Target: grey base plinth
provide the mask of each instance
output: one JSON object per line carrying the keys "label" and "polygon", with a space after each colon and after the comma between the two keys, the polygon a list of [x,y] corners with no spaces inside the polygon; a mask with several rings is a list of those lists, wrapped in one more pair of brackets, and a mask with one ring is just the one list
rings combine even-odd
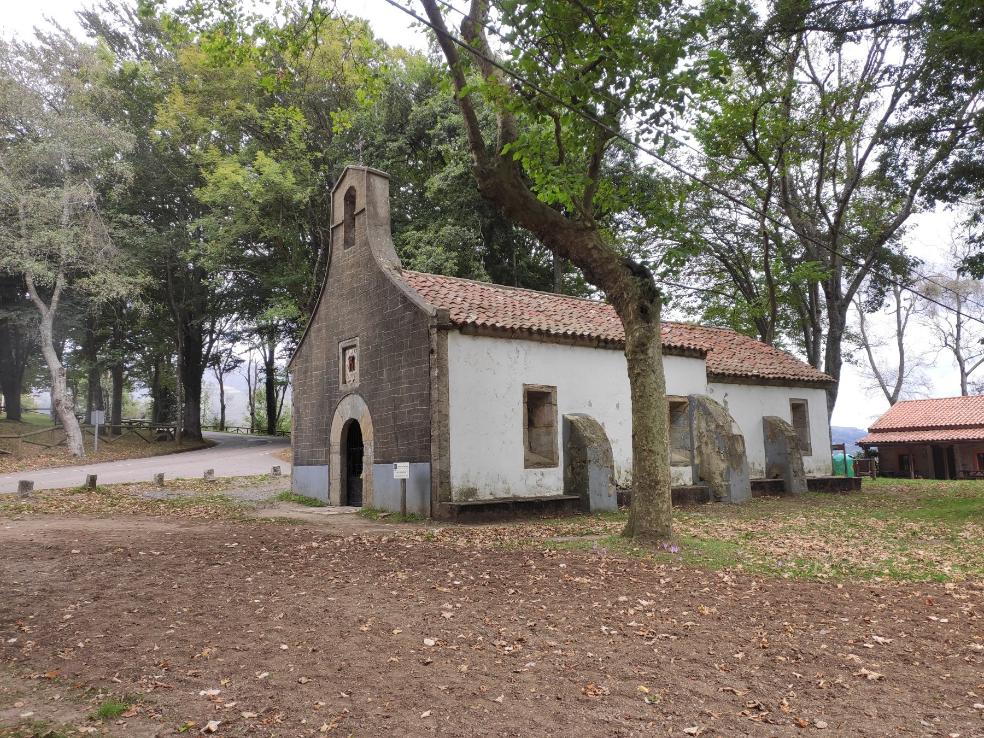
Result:
{"label": "grey base plinth", "polygon": [[302,495],[320,500],[329,503],[329,465],[294,465],[292,469],[291,476],[292,490],[295,494]]}
{"label": "grey base plinth", "polygon": [[[425,517],[430,517],[431,483],[430,464],[426,462],[410,463],[410,475],[407,481],[407,512]],[[393,464],[373,464],[373,506],[386,511],[399,512],[401,503],[400,480],[393,479]]]}

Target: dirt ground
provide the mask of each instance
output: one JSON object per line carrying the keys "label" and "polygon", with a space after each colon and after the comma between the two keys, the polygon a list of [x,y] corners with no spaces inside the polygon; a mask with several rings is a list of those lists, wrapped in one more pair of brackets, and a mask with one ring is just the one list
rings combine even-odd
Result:
{"label": "dirt ground", "polygon": [[[131,517],[101,518],[46,515],[0,518],[0,722],[11,735],[44,735],[50,724],[66,735],[168,736],[209,731],[219,736],[398,735],[489,736],[784,735],[901,735],[984,736],[984,621],[980,580],[944,584],[825,582],[706,570],[683,564],[650,563],[597,550],[565,551],[536,547],[483,545],[478,539],[436,537],[423,528],[379,531],[380,526],[297,524]],[[89,717],[111,694],[127,707],[114,719],[95,721]]]}

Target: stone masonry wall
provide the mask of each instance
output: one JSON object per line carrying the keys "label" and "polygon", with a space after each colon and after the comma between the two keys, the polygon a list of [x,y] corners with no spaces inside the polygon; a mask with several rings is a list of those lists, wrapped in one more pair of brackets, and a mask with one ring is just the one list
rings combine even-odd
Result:
{"label": "stone masonry wall", "polygon": [[[292,364],[294,421],[293,454],[294,465],[327,465],[329,461],[329,431],[336,406],[345,394],[357,391],[368,405],[374,429],[374,463],[430,462],[430,354],[429,317],[394,284],[372,254],[368,244],[366,196],[366,178],[382,176],[350,168],[337,187],[336,211],[348,186],[356,186],[355,244],[344,250],[340,226],[333,229],[333,247],[325,288],[304,342]],[[339,344],[355,337],[359,340],[359,383],[352,389],[340,389]],[[386,185],[378,182],[368,188],[370,192]],[[340,217],[333,216],[333,224],[340,224]]]}

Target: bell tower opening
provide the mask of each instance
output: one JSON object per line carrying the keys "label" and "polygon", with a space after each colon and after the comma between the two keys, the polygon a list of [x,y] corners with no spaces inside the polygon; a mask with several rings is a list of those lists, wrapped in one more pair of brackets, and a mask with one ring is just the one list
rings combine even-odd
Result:
{"label": "bell tower opening", "polygon": [[344,196],[343,229],[343,248],[347,250],[353,246],[355,242],[355,220],[356,198],[356,191],[354,187],[349,187]]}

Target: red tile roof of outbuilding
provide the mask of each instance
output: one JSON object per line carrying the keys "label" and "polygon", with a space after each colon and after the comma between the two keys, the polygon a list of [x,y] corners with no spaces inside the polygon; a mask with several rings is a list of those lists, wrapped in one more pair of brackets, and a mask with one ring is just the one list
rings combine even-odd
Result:
{"label": "red tile roof of outbuilding", "polygon": [[[621,322],[612,306],[604,302],[425,273],[403,270],[402,274],[407,283],[434,307],[447,310],[454,325],[489,330],[567,339],[591,340],[614,346],[623,345],[624,334]],[[665,321],[662,327],[663,343],[667,348],[691,352],[706,356],[707,371],[711,377],[767,380],[790,383],[823,384],[830,382],[830,377],[787,353],[732,330]]]}
{"label": "red tile roof of outbuilding", "polygon": [[893,406],[869,428],[869,433],[858,442],[867,445],[877,445],[881,443],[916,443],[970,440],[984,440],[984,396],[969,396],[902,401]]}

